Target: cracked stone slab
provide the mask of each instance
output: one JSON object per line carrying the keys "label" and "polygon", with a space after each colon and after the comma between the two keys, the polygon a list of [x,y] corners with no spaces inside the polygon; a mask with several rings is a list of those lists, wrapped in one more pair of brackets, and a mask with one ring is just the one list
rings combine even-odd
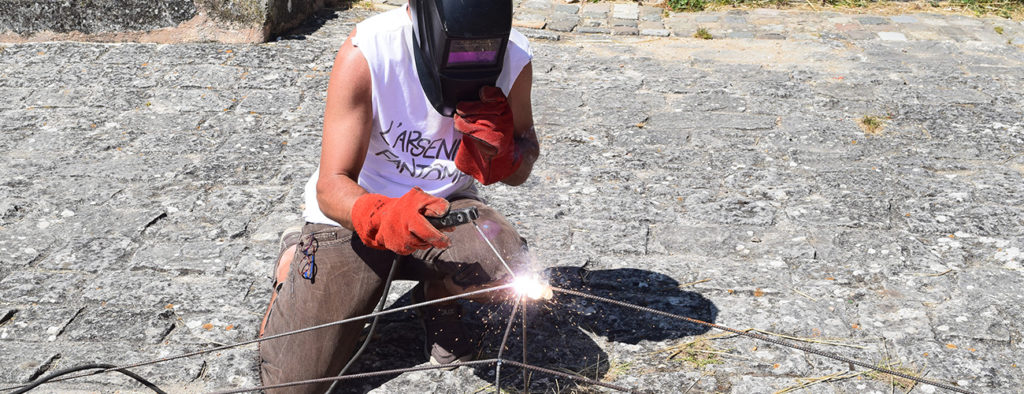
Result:
{"label": "cracked stone slab", "polygon": [[68,302],[77,297],[77,293],[86,281],[85,275],[78,273],[54,273],[20,270],[11,273],[0,281],[0,290],[5,295],[4,302],[19,304],[60,304]]}
{"label": "cracked stone slab", "polygon": [[165,311],[158,313],[104,306],[98,307],[86,307],[78,317],[66,327],[63,334],[67,340],[78,343],[91,342],[122,341],[126,343],[136,343],[155,344],[163,341],[174,328],[175,323],[171,315]]}
{"label": "cracked stone slab", "polygon": [[151,270],[163,273],[180,274],[200,274],[213,275],[225,272],[232,266],[245,246],[241,244],[213,241],[190,241],[183,243],[149,242],[146,248],[137,251],[121,268],[129,268],[135,270]]}
{"label": "cracked stone slab", "polygon": [[20,384],[29,382],[51,369],[55,361],[59,359],[60,354],[52,345],[27,342],[3,341],[5,351],[0,353],[0,359],[6,367],[0,371],[0,382],[15,384]]}
{"label": "cracked stone slab", "polygon": [[82,308],[76,307],[62,307],[52,308],[33,306],[26,306],[4,311],[0,311],[0,317],[4,322],[0,327],[0,341],[43,342],[52,342],[57,340],[64,332],[69,324],[82,313]]}

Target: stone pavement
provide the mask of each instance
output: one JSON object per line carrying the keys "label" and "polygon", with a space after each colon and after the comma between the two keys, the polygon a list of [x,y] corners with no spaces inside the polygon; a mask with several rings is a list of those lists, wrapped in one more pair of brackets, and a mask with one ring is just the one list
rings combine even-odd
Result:
{"label": "stone pavement", "polygon": [[[521,187],[487,186],[484,195],[518,225],[540,267],[558,284],[745,329],[754,328],[820,342],[811,345],[869,362],[897,365],[977,392],[1002,394],[1022,388],[1024,258],[1024,52],[1010,41],[1022,31],[1016,22],[920,14],[893,17],[758,11],[673,15],[660,19],[670,38],[587,34],[588,21],[629,13],[630,6],[583,3],[572,30],[549,22],[566,4],[553,3],[540,29],[523,28],[535,39],[535,115],[544,153],[530,182]],[[38,43],[0,46],[0,366],[0,387],[28,381],[45,373],[87,362],[126,364],[253,338],[269,294],[268,277],[279,231],[299,221],[302,183],[316,166],[325,87],[333,56],[353,25],[373,12],[357,8],[321,18],[310,34],[263,45]],[[529,362],[656,392],[771,392],[800,384],[802,378],[849,373],[848,365],[740,338],[699,339],[717,332],[564,296],[529,308]],[[257,354],[252,346],[140,368],[136,372],[175,393],[257,385]],[[493,368],[461,368],[451,372],[420,372],[353,383],[352,392],[475,392],[493,381]],[[411,315],[389,316],[357,370],[370,371],[422,364],[421,333]],[[482,335],[481,357],[493,356],[510,306],[469,306]],[[806,388],[809,392],[891,392],[893,382],[885,376],[863,374]],[[110,374],[49,386],[44,392],[143,391],[123,376]],[[603,391],[533,373],[532,391]],[[700,25],[714,34],[736,39],[697,40],[689,36]],[[509,389],[522,385],[518,370],[506,368]],[[878,117],[880,130],[860,125],[865,116]],[[398,299],[411,285],[403,282],[392,293]],[[619,22],[604,18],[611,34]],[[520,354],[517,339],[508,354]]]}
{"label": "stone pavement", "polygon": [[[646,4],[655,2],[587,2],[556,0],[516,0],[515,26],[528,30],[534,38],[558,40],[567,32],[590,34],[666,37],[692,37],[698,28],[704,28],[716,39],[814,40],[820,38],[861,41],[871,40],[900,41],[934,40],[964,42],[979,41],[1024,45],[1024,25],[1020,22],[995,17],[977,18],[960,15],[941,14],[942,8],[924,9],[920,12],[892,15],[844,14],[833,9],[821,10],[736,9],[696,13],[670,12],[661,6]],[[373,0],[378,4],[389,7],[405,4],[405,0]]]}

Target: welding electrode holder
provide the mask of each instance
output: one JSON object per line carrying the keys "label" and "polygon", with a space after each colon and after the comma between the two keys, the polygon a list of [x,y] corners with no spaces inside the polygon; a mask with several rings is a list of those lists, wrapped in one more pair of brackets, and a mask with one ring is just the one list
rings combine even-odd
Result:
{"label": "welding electrode holder", "polygon": [[472,222],[478,218],[479,214],[476,207],[468,207],[470,208],[465,208],[450,210],[443,216],[439,218],[433,217],[425,217],[431,225],[438,229],[456,226]]}

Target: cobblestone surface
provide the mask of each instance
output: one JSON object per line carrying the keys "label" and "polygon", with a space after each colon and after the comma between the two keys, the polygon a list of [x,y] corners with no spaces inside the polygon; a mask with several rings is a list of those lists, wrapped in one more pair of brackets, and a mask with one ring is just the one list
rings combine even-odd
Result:
{"label": "cobblestone surface", "polygon": [[[842,343],[815,346],[868,362],[891,363],[979,392],[1011,392],[1024,386],[1021,370],[1023,316],[1024,182],[1024,51],[1008,42],[1022,33],[1015,22],[923,14],[880,16],[759,10],[662,16],[641,5],[600,3],[567,4],[530,0],[516,4],[521,23],[541,23],[523,30],[535,38],[535,115],[544,153],[531,180],[522,187],[485,187],[486,197],[513,220],[554,283],[732,326]],[[300,221],[301,186],[316,165],[324,94],[333,55],[354,24],[372,12],[359,9],[337,13],[308,35],[261,45],[186,44],[180,45],[45,43],[0,46],[0,381],[4,387],[83,362],[131,363],[253,338],[269,295],[269,273],[279,231]],[[768,392],[799,384],[799,379],[849,371],[846,365],[741,338],[712,339],[674,357],[659,352],[713,331],[564,296],[552,302],[530,306],[528,322],[530,362],[657,392]],[[137,369],[138,373],[173,391],[205,391],[258,384],[256,350],[248,347]],[[452,372],[413,373],[353,383],[350,392],[474,392],[493,381],[492,368],[462,368]],[[423,364],[421,330],[410,314],[385,318],[374,346],[356,367],[363,372]],[[509,306],[470,306],[485,356],[494,354]],[[120,375],[102,375],[50,386],[55,391],[141,391]],[[891,392],[889,378],[863,375],[810,388],[810,392]],[[575,386],[535,373],[530,381],[535,392]],[[667,30],[671,38],[581,34],[586,28],[607,34]],[[731,39],[697,40],[689,36],[699,26]],[[857,124],[868,115],[884,123],[878,131]],[[509,387],[522,384],[517,370],[507,369]],[[404,295],[410,284],[399,283],[392,296]]]}

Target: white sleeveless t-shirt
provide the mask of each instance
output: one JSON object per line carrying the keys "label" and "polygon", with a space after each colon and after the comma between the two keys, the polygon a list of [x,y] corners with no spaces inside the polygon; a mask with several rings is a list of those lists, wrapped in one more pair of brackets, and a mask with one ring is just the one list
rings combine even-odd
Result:
{"label": "white sleeveless t-shirt", "polygon": [[[423,92],[415,66],[413,27],[405,6],[372,17],[357,24],[353,45],[359,49],[369,65],[372,84],[372,105],[373,115],[371,137],[366,157],[359,175],[358,184],[369,192],[398,198],[415,186],[434,196],[445,198],[455,195],[475,195],[475,180],[455,167],[454,158],[461,140],[461,134],[454,129],[453,119],[439,115]],[[512,30],[507,48],[502,71],[496,83],[506,95],[523,68],[533,57],[527,38],[517,31]],[[305,208],[303,214],[306,222],[339,226],[336,222],[325,216],[319,208],[316,192],[319,169],[307,180],[304,191]]]}

